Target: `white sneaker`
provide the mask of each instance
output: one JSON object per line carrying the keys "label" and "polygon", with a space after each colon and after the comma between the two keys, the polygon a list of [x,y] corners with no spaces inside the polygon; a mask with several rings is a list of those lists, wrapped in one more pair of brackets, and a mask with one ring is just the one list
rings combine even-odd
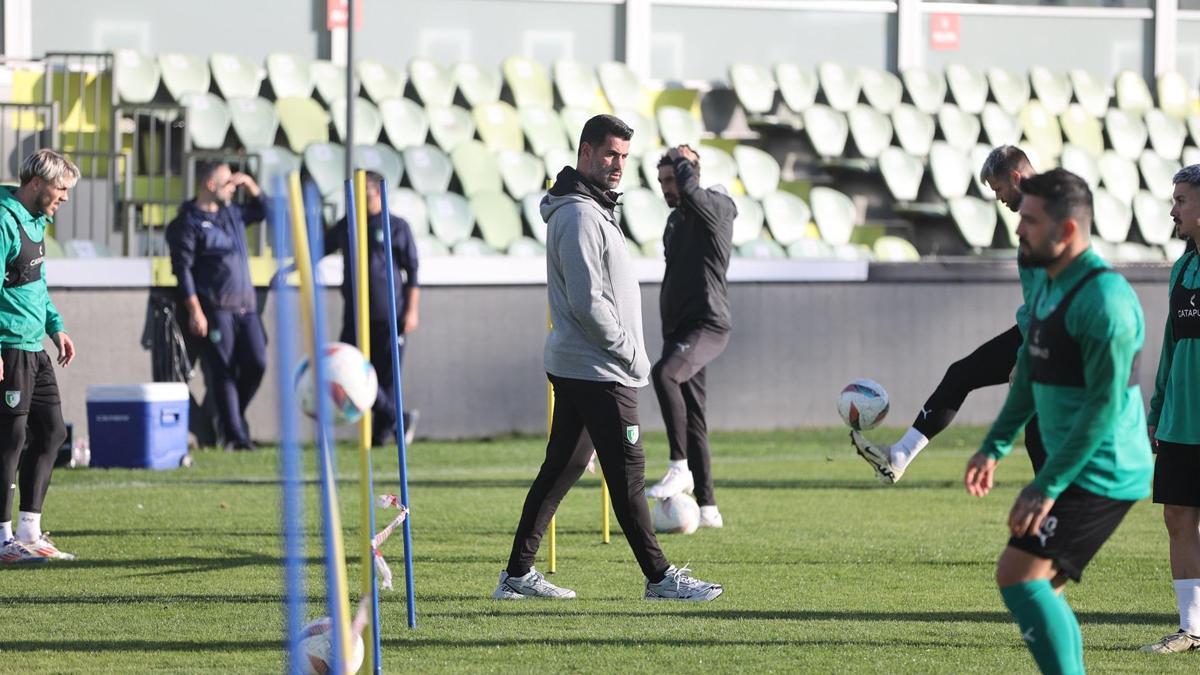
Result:
{"label": "white sneaker", "polygon": [[701,602],[714,600],[723,593],[723,587],[719,585],[701,581],[692,577],[687,573],[691,571],[686,565],[682,568],[677,568],[672,565],[668,569],[665,577],[660,582],[654,583],[647,581],[644,599],[649,600],[676,600]]}
{"label": "white sneaker", "polygon": [[723,518],[716,505],[704,506],[700,507],[700,518],[699,527],[719,529],[723,527]]}
{"label": "white sneaker", "polygon": [[1156,643],[1142,647],[1141,651],[1153,653],[1180,653],[1200,650],[1200,638],[1180,630],[1177,632],[1166,636]]}
{"label": "white sneaker", "polygon": [[894,484],[903,476],[904,470],[894,465],[890,459],[890,452],[888,447],[872,443],[865,439],[859,431],[851,431],[850,437],[858,455],[874,468],[878,481],[884,484]]}
{"label": "white sneaker", "polygon": [[544,575],[531,567],[529,572],[521,577],[512,577],[505,571],[500,572],[499,583],[491,598],[496,599],[516,600],[533,597],[538,598],[571,599],[576,597],[575,591],[559,587],[545,580]]}
{"label": "white sneaker", "polygon": [[667,472],[663,479],[645,491],[646,497],[656,499],[667,499],[681,493],[692,493],[694,489],[694,481],[691,471],[687,469],[679,469],[672,466]]}
{"label": "white sneaker", "polygon": [[50,540],[48,532],[43,532],[37,540],[30,542],[20,542],[24,547],[34,555],[49,560],[57,560],[68,561],[75,560],[76,555],[59,550],[55,544]]}

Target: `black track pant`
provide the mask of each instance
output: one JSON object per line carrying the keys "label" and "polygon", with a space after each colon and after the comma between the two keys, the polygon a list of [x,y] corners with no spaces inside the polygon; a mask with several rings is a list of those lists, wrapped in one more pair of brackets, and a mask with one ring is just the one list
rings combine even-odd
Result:
{"label": "black track pant", "polygon": [[695,483],[694,494],[700,506],[716,505],[711,469],[711,460],[706,421],[706,366],[724,351],[729,341],[729,332],[701,328],[675,336],[665,336],[662,357],[652,368],[652,381],[661,409],[667,433],[671,460],[677,461],[686,459]]}
{"label": "black track pant", "polygon": [[512,576],[523,576],[532,567],[543,535],[560,502],[584,471],[594,446],[612,497],[611,506],[644,575],[653,582],[661,581],[669,565],[655,537],[644,492],[644,454],[640,439],[636,389],[610,382],[598,382],[561,378],[551,375],[555,401],[546,457],[528,493],[516,532],[506,571]]}
{"label": "black track pant", "polygon": [[[59,393],[51,359],[45,351],[32,352],[16,349],[3,349],[4,374],[0,384],[0,522],[12,521],[13,485],[19,475],[20,511],[41,513],[57,454],[67,435],[61,412]],[[28,450],[22,453],[28,439]]]}
{"label": "black track pant", "polygon": [[[1015,326],[986,342],[970,354],[950,366],[936,389],[926,402],[912,426],[928,439],[932,439],[951,423],[970,392],[984,387],[1008,383],[1023,341],[1019,328]],[[1046,460],[1036,416],[1026,425],[1025,434],[1026,447],[1035,471],[1039,470]]]}

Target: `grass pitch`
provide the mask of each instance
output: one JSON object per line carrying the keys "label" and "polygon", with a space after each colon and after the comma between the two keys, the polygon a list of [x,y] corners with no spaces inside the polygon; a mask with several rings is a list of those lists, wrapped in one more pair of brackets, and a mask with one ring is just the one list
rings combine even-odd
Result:
{"label": "grass pitch", "polygon": [[[599,481],[585,475],[559,511],[559,571],[552,581],[578,591],[577,601],[501,603],[488,599],[507,556],[522,502],[545,449],[540,439],[418,444],[410,451],[419,629],[406,629],[400,536],[384,545],[401,590],[382,593],[384,668],[392,672],[484,671],[719,672],[1033,672],[1035,668],[991,580],[995,558],[1006,540],[1004,516],[1031,469],[1020,450],[1000,465],[1000,486],[985,500],[970,498],[961,487],[961,471],[983,430],[951,429],[926,450],[896,487],[881,487],[850,448],[843,430],[714,435],[716,487],[727,528],[661,538],[666,555],[676,564],[690,563],[697,577],[725,584],[726,594],[711,605],[687,606],[642,601],[643,579],[615,523],[612,544],[599,543]],[[59,546],[80,556],[75,563],[0,569],[0,672],[281,672],[282,578],[276,452],[252,453],[201,452],[193,469],[176,471],[58,470],[44,519]],[[1161,510],[1145,501],[1137,505],[1067,597],[1082,621],[1088,669],[1094,672],[1194,673],[1200,668],[1200,654],[1163,657],[1138,653],[1137,648],[1177,629]],[[347,530],[352,588],[358,589],[356,452],[344,447],[338,457],[342,511]],[[315,486],[307,492],[308,617],[325,615]],[[395,451],[375,451],[376,492],[396,492]],[[646,440],[651,483],[666,469],[665,437],[651,433]]]}

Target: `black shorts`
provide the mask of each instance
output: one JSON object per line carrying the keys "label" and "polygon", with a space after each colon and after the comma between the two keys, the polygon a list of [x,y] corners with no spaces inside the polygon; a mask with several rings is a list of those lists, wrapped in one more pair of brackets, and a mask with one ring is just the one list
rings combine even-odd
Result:
{"label": "black shorts", "polygon": [[1038,557],[1053,560],[1060,573],[1077,582],[1081,579],[1083,570],[1115,530],[1135,502],[1105,498],[1073,485],[1059,496],[1037,535],[1010,538],[1008,545]]}
{"label": "black shorts", "polygon": [[44,350],[35,352],[12,348],[3,348],[0,353],[4,365],[3,378],[0,382],[0,415],[19,415],[28,414],[31,404],[40,405],[60,405],[60,395],[50,356]]}
{"label": "black shorts", "polygon": [[1153,503],[1179,506],[1200,507],[1200,446],[1158,441],[1157,446],[1153,485]]}

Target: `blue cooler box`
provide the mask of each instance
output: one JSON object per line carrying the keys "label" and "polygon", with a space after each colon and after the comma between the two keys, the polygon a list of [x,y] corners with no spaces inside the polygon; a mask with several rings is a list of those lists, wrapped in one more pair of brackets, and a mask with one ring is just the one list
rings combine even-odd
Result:
{"label": "blue cooler box", "polygon": [[185,383],[150,383],[127,385],[88,385],[86,394],[91,456],[90,466],[131,468],[172,469],[180,466],[188,452],[188,429],[189,389]]}

